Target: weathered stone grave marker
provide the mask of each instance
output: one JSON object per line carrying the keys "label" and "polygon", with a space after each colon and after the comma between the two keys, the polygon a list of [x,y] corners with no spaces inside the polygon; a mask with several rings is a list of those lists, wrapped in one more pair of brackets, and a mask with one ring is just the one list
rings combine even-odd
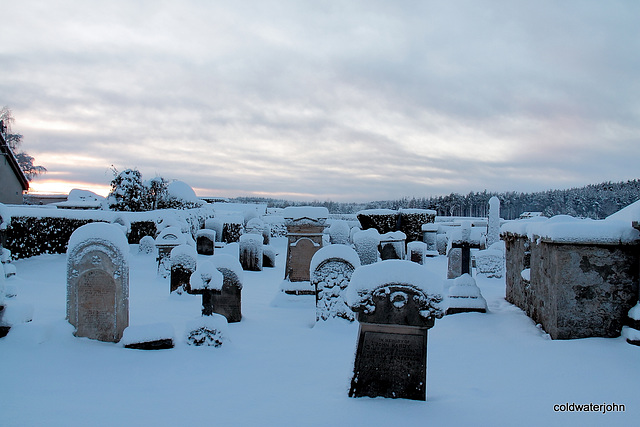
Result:
{"label": "weathered stone grave marker", "polygon": [[165,278],[169,276],[171,269],[170,255],[173,248],[182,244],[186,244],[186,239],[178,227],[171,226],[163,229],[155,240],[157,251],[157,263],[158,267],[157,271],[160,276]]}
{"label": "weathered stone grave marker", "polygon": [[427,247],[426,243],[418,241],[414,241],[407,244],[408,252],[408,260],[420,264],[424,264],[425,259],[427,252]]}
{"label": "weathered stone grave marker", "polygon": [[212,256],[208,261],[201,263],[191,277],[191,294],[202,294],[203,302],[202,315],[220,314],[225,317],[229,323],[239,322],[242,318],[241,299],[243,269],[239,262],[230,255],[221,254]]}
{"label": "weathered stone grave marker", "polygon": [[405,259],[406,255],[406,234],[400,231],[386,233],[380,236],[380,256],[382,260],[393,259]]}
{"label": "weathered stone grave marker", "polygon": [[243,234],[239,240],[239,256],[241,265],[244,270],[253,271],[262,271],[263,267],[263,236],[260,234]]}
{"label": "weathered stone grave marker", "polygon": [[333,244],[319,250],[312,259],[310,267],[311,283],[314,287],[316,292],[316,321],[338,317],[351,321],[355,320],[355,315],[346,303],[344,297],[344,293],[349,283],[354,270],[360,266],[360,260],[357,253],[349,245]]}
{"label": "weathered stone grave marker", "polygon": [[118,342],[129,322],[128,302],[129,290],[128,241],[117,225],[103,223],[90,223],[79,228],[71,235],[67,255],[67,319],[76,329],[75,335],[103,341]]}
{"label": "weathered stone grave marker", "polygon": [[288,243],[285,270],[285,279],[281,286],[281,290],[286,294],[295,295],[314,295],[315,291],[310,285],[310,263],[313,256],[323,246],[323,233],[328,215],[328,209],[321,207],[286,207],[283,212],[287,233]]}
{"label": "weathered stone grave marker", "polygon": [[214,255],[215,248],[216,234],[214,230],[205,229],[201,229],[197,231],[196,238],[196,245],[197,253],[203,255]]}
{"label": "weathered stone grave marker", "polygon": [[380,243],[380,235],[376,229],[371,228],[366,230],[356,231],[353,236],[354,245],[355,249],[359,256],[362,265],[366,265],[376,263],[379,259],[379,254],[378,247]]}
{"label": "weathered stone grave marker", "polygon": [[174,247],[171,251],[170,256],[171,265],[170,284],[170,292],[177,291],[179,294],[190,291],[190,278],[192,273],[196,270],[197,264],[197,255],[196,251],[193,247],[185,244]]}
{"label": "weathered stone grave marker", "polygon": [[429,223],[422,226],[423,237],[423,241],[427,246],[427,250],[425,255],[429,257],[434,257],[439,255],[437,239],[438,239],[438,230],[439,226],[433,223]]}
{"label": "weathered stone grave marker", "polygon": [[404,260],[388,260],[358,268],[353,274],[347,292],[347,302],[357,314],[360,323],[358,344],[354,366],[354,373],[349,393],[350,397],[380,397],[426,400],[427,330],[434,326],[435,319],[442,317],[440,280],[418,264]]}

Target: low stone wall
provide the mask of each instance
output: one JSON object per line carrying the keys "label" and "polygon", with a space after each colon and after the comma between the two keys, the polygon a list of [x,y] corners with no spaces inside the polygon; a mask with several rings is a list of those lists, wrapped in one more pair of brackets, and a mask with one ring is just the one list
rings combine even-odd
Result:
{"label": "low stone wall", "polygon": [[560,243],[538,238],[531,239],[527,237],[507,233],[502,236],[506,244],[506,299],[522,309],[554,339],[569,339],[591,337],[619,337],[628,310],[637,303],[638,295],[638,263],[639,247],[634,244],[590,244]]}

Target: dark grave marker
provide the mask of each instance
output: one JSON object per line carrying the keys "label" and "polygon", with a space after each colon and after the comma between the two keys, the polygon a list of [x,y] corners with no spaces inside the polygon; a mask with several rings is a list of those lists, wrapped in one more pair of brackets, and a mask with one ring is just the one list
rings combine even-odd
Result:
{"label": "dark grave marker", "polygon": [[435,290],[438,279],[427,272],[418,264],[408,261],[386,261],[361,267],[354,272],[349,289],[348,301],[360,321],[359,336],[349,397],[374,397],[403,398],[415,400],[426,400],[427,345],[427,332],[443,314],[441,307],[442,296]]}

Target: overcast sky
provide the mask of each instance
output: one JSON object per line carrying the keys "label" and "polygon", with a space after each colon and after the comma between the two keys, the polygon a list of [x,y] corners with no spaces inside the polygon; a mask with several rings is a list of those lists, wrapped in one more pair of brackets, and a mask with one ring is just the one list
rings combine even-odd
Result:
{"label": "overcast sky", "polygon": [[534,191],[640,178],[640,1],[348,1],[56,1],[1,1],[0,6],[0,106],[10,106],[16,119],[12,131],[24,134],[23,148],[50,172],[32,182],[34,190],[66,192],[73,187],[105,190],[113,176],[109,168],[138,168],[146,180],[158,175],[187,182],[202,196],[258,196],[305,200],[364,201],[476,191]]}

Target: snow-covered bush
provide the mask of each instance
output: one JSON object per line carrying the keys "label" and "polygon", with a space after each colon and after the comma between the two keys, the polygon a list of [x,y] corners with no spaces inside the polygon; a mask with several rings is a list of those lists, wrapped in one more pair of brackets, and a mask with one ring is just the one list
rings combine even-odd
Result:
{"label": "snow-covered bush", "polygon": [[204,316],[196,320],[189,322],[187,326],[186,340],[189,345],[200,346],[207,346],[220,347],[226,340],[228,320],[223,316],[218,314],[213,314],[208,316]]}
{"label": "snow-covered bush", "polygon": [[111,183],[111,190],[108,196],[109,206],[112,210],[137,212],[146,210],[146,189],[142,181],[142,175],[137,169],[127,169],[119,173],[116,173],[114,178]]}

